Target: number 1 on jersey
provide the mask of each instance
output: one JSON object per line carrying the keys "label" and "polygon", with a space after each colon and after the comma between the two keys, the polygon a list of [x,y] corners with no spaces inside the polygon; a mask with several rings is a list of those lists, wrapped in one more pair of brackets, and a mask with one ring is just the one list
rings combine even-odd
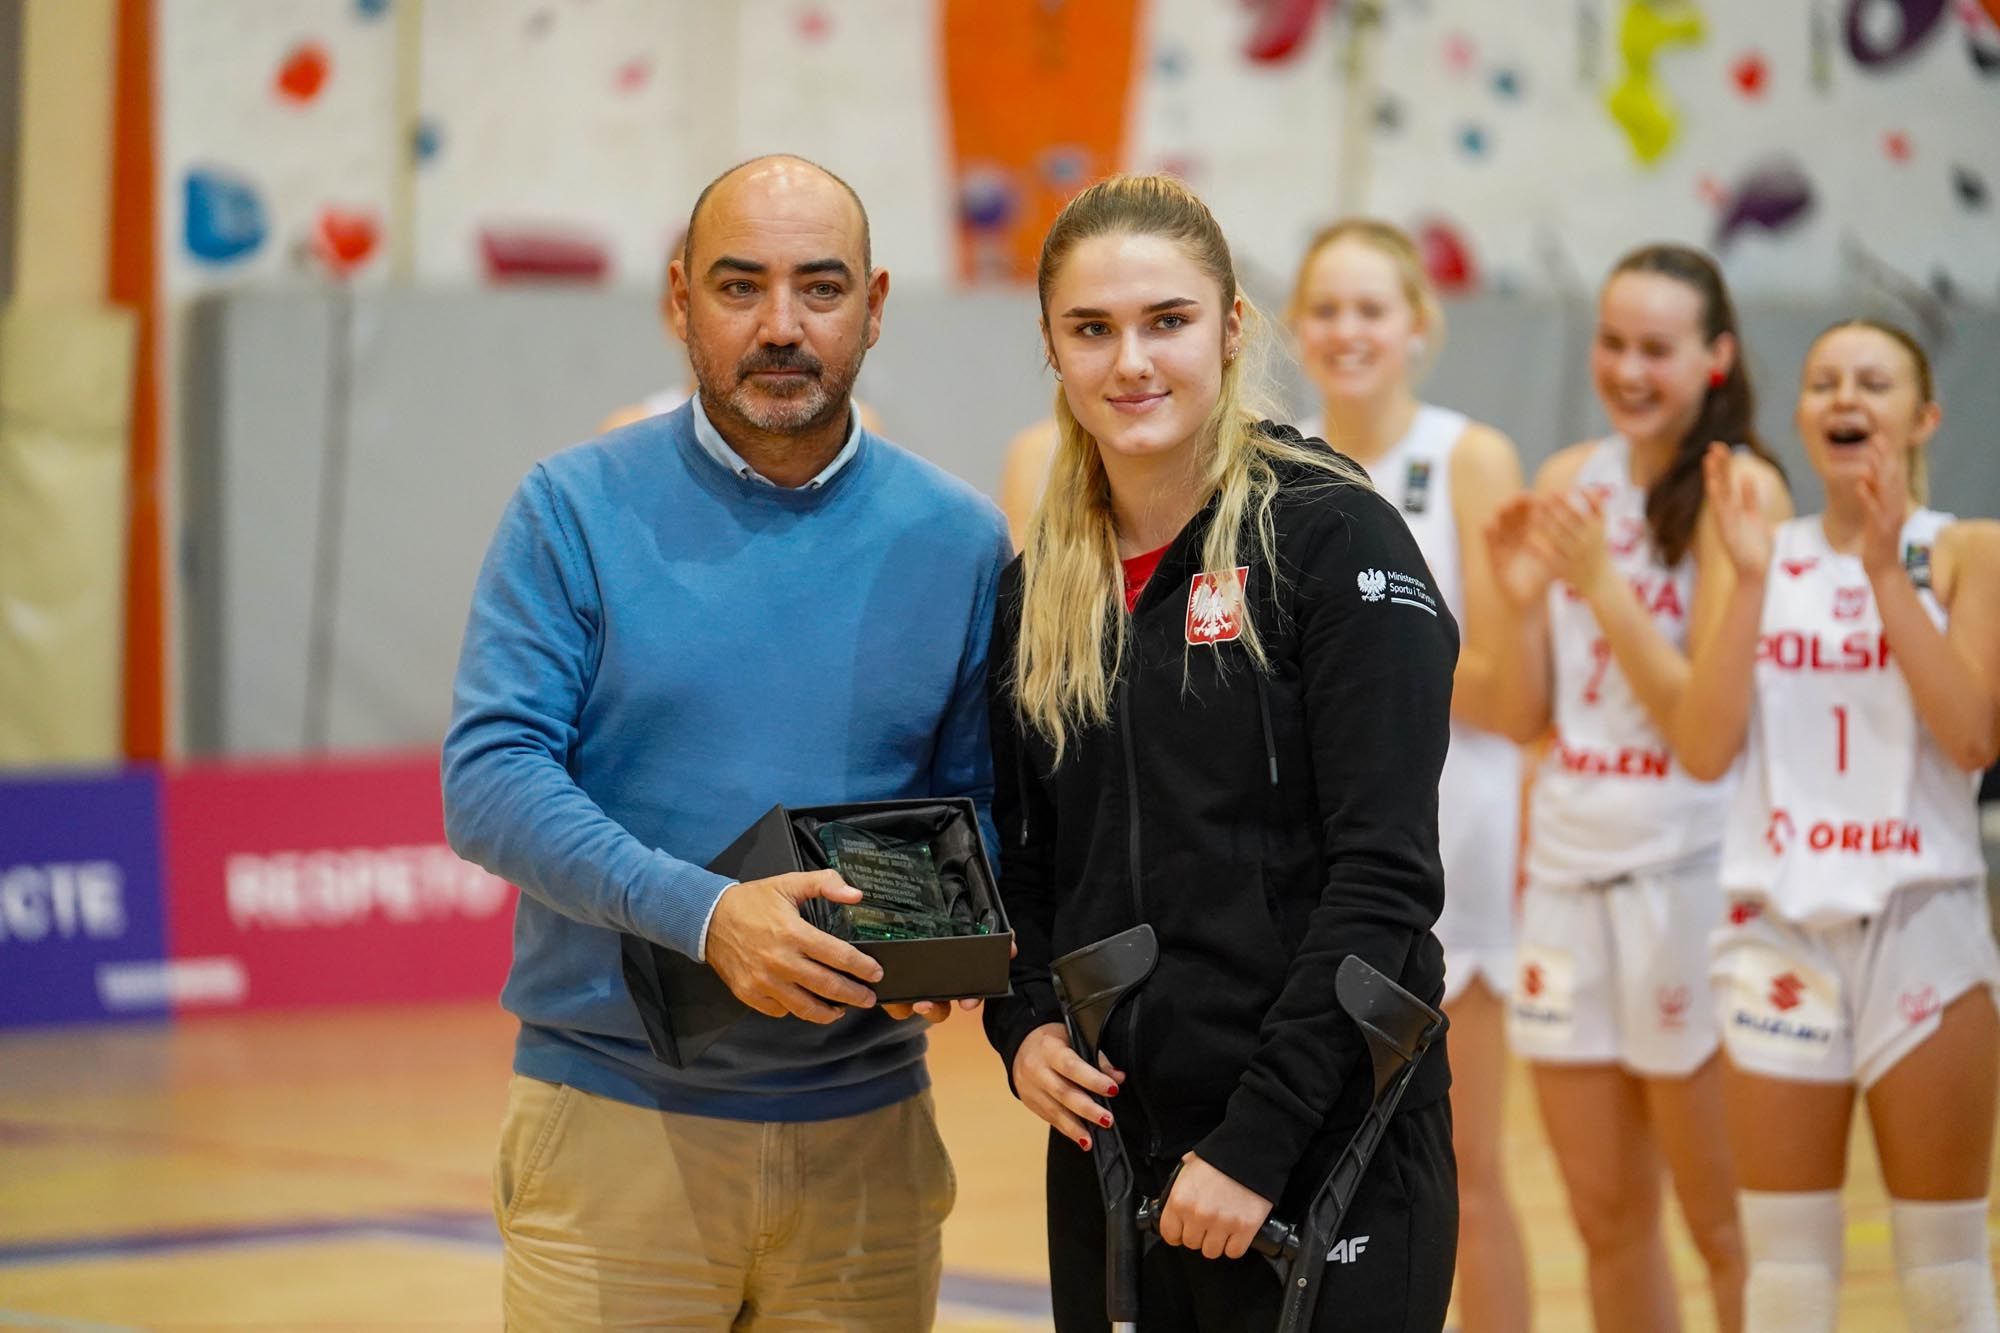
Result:
{"label": "number 1 on jersey", "polygon": [[1847,772],[1848,732],[1848,711],[1846,705],[1835,705],[1831,707],[1835,718],[1836,740],[1836,772],[1843,773]]}

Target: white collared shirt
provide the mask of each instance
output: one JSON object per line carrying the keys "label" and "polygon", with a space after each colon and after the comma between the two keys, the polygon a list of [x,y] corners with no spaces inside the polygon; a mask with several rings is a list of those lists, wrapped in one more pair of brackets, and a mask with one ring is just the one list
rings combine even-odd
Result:
{"label": "white collared shirt", "polygon": [[[777,483],[757,471],[728,445],[709,420],[698,394],[693,399],[694,427],[697,440],[705,452],[719,464],[734,475],[775,487]],[[861,428],[858,412],[854,411],[850,399],[850,428],[843,446],[826,467],[804,485],[803,489],[816,490],[822,486],[851,461],[858,451]]]}

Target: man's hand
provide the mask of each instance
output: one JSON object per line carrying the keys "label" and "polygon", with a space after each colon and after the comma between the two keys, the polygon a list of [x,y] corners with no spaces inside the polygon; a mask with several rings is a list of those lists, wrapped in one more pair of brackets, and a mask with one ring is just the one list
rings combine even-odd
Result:
{"label": "man's hand", "polygon": [[1165,1243],[1196,1249],[1209,1259],[1242,1257],[1270,1213],[1273,1204],[1190,1152],[1185,1155],[1159,1219],[1159,1235]]}
{"label": "man's hand", "polygon": [[729,886],[716,904],[707,933],[706,960],[742,1002],[771,1017],[792,1015],[821,1024],[837,1021],[844,1011],[838,1006],[873,1007],[876,997],[866,984],[881,980],[882,967],[855,947],[811,926],[800,914],[799,904],[817,896],[838,903],[857,903],[863,896],[832,871],[795,872]]}

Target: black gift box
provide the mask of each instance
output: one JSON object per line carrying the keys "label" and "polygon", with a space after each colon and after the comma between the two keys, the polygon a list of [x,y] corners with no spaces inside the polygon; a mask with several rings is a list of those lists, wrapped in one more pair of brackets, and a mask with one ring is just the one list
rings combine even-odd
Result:
{"label": "black gift box", "polygon": [[[828,867],[816,834],[819,823],[837,821],[899,840],[929,842],[941,873],[963,875],[976,910],[990,910],[998,926],[989,934],[929,939],[857,940],[854,945],[882,965],[884,977],[872,987],[880,1003],[997,997],[1009,994],[1008,968],[1013,938],[983,846],[973,803],[965,797],[867,802],[796,808],[776,805],[709,863],[708,869],[739,882]],[[676,1069],[688,1066],[733,1022],[750,1011],[711,968],[680,953],[629,934],[622,939],[623,972],[656,1056]],[[801,906],[808,920],[824,929],[835,905],[816,898]]]}

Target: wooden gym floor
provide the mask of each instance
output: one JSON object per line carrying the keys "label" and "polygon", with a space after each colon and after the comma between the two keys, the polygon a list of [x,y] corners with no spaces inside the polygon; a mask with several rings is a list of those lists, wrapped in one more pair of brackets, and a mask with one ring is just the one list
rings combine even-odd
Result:
{"label": "wooden gym floor", "polygon": [[[33,1031],[0,1036],[0,1327],[107,1333],[111,1330],[498,1329],[499,1248],[489,1213],[489,1171],[511,1048],[512,1020],[484,1005],[205,1019],[179,1024]],[[951,1333],[1047,1328],[1041,1212],[1042,1130],[1011,1098],[973,1017],[960,1014],[934,1035],[932,1062],[943,1128],[960,1176],[960,1199],[946,1233],[945,1302],[938,1327]],[[1535,1277],[1538,1330],[1587,1329],[1580,1251],[1520,1070],[1515,1069],[1505,1133]],[[1867,1330],[1900,1328],[1882,1188],[1864,1135],[1854,1153],[1842,1327]],[[1689,1330],[1711,1328],[1692,1251],[1677,1232],[1674,1245]]]}

